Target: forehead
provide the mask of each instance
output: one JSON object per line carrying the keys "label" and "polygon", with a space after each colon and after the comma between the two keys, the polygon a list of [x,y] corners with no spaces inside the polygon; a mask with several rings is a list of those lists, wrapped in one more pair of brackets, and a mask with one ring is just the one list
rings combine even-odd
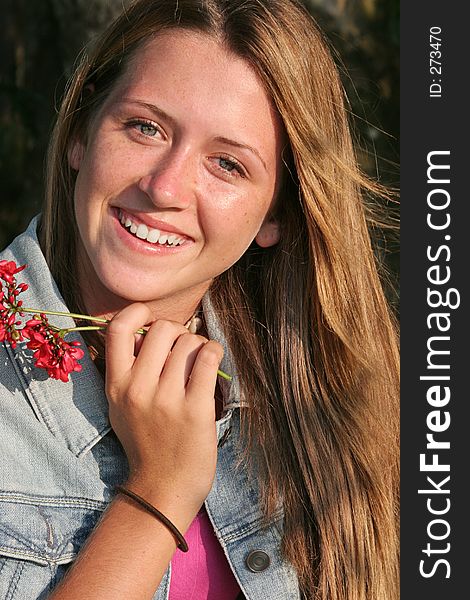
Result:
{"label": "forehead", "polygon": [[163,31],[148,41],[133,54],[110,96],[109,103],[130,97],[158,104],[160,108],[176,117],[187,117],[188,113],[208,125],[217,126],[221,119],[226,124],[233,122],[240,129],[248,131],[254,127],[262,130],[263,135],[276,135],[279,127],[279,117],[260,79],[248,61],[236,55],[214,37],[198,32],[176,29]]}
{"label": "forehead", "polygon": [[[218,82],[217,91],[230,93],[237,92],[244,94],[261,95],[269,103],[267,95],[260,80],[248,62],[235,54],[216,38],[204,33],[180,29],[171,29],[162,31],[138,48],[131,57],[121,80],[124,85],[131,83],[140,83],[148,77],[155,77],[157,82],[164,77],[166,82],[170,81],[179,89],[188,83],[195,84],[197,80],[201,81],[201,88],[204,81]],[[215,90],[207,90],[209,95]]]}

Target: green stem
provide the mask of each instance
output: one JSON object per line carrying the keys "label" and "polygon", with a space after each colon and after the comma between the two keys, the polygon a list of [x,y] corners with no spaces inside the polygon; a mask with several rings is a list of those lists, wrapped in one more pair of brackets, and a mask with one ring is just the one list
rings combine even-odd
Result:
{"label": "green stem", "polygon": [[217,373],[218,375],[227,380],[230,381],[232,380],[232,376],[231,376],[220,370],[218,370]]}
{"label": "green stem", "polygon": [[83,331],[102,330],[106,329],[106,327],[100,326],[84,326],[82,327],[78,327],[70,328],[63,330],[66,334],[67,333],[74,331]]}
{"label": "green stem", "polygon": [[18,308],[18,312],[22,312],[36,314],[43,314],[61,316],[65,316],[83,320],[87,320],[107,324],[109,321],[106,319],[85,315],[73,313],[64,312],[56,311],[44,310],[29,308],[25,308],[21,306]]}
{"label": "green stem", "polygon": [[[37,314],[43,314],[59,316],[65,316],[78,319],[101,323],[106,325],[110,322],[106,319],[105,319],[88,315],[56,311],[49,311],[30,308],[20,307],[17,312]],[[67,333],[71,331],[100,330],[106,329],[106,327],[94,326],[85,326],[83,327],[78,327],[67,329]],[[231,381],[232,377],[218,369],[217,374],[226,380]],[[141,328],[135,332],[143,335],[147,334],[145,330]]]}

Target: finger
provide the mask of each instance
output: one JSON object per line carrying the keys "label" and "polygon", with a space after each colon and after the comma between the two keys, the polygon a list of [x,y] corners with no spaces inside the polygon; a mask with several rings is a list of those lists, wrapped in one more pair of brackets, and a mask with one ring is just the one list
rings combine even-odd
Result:
{"label": "finger", "polygon": [[201,336],[186,332],[178,338],[165,365],[161,378],[161,382],[163,386],[171,385],[184,392],[187,383],[191,374],[198,353],[203,346],[207,343],[207,339]]}
{"label": "finger", "polygon": [[212,400],[211,405],[215,413],[215,404],[213,401],[217,378],[217,371],[223,356],[223,347],[217,342],[210,340],[198,351],[186,389],[186,397],[197,410],[209,397]]}
{"label": "finger", "polygon": [[154,385],[158,384],[160,376],[171,351],[177,339],[182,335],[188,333],[186,328],[181,324],[176,322],[165,320],[159,320],[152,324],[147,332],[143,341],[137,358],[133,367],[133,377],[135,381],[147,381],[151,378]]}
{"label": "finger", "polygon": [[107,326],[105,339],[106,345],[106,378],[107,386],[113,386],[122,381],[124,377],[128,376],[135,362],[135,331],[152,321],[153,316],[148,306],[143,303],[135,303],[126,307],[116,314]]}

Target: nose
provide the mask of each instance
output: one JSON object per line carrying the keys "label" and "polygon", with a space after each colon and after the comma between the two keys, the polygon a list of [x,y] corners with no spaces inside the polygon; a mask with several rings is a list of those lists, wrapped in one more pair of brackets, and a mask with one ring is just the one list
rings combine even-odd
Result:
{"label": "nose", "polygon": [[172,208],[177,209],[183,209],[188,208],[191,204],[194,193],[193,185],[194,177],[191,171],[191,162],[186,153],[173,152],[169,152],[167,156],[159,158],[155,165],[153,164],[148,173],[141,178],[138,184],[140,189],[150,198],[152,202],[157,208],[168,209]]}

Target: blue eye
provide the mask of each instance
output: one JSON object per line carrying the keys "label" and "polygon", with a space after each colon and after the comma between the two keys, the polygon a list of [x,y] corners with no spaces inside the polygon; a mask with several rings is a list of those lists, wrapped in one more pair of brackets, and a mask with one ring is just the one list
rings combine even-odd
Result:
{"label": "blue eye", "polygon": [[232,161],[222,157],[220,157],[219,160],[219,164],[221,168],[230,172],[237,167],[236,163]]}
{"label": "blue eye", "polygon": [[244,171],[242,166],[236,161],[220,155],[217,159],[219,168],[231,175],[234,176],[233,171],[236,171],[240,176],[244,176]]}
{"label": "blue eye", "polygon": [[145,135],[151,136],[155,136],[157,132],[156,128],[153,126],[146,123],[142,123],[139,127],[141,133]]}
{"label": "blue eye", "polygon": [[151,122],[143,120],[134,120],[129,122],[128,121],[128,126],[135,129],[142,135],[146,137],[156,137],[160,132],[157,126]]}
{"label": "blue eye", "polygon": [[146,136],[154,137],[158,132],[157,128],[151,124],[149,123],[143,122],[138,124],[138,128],[140,132],[141,133]]}

